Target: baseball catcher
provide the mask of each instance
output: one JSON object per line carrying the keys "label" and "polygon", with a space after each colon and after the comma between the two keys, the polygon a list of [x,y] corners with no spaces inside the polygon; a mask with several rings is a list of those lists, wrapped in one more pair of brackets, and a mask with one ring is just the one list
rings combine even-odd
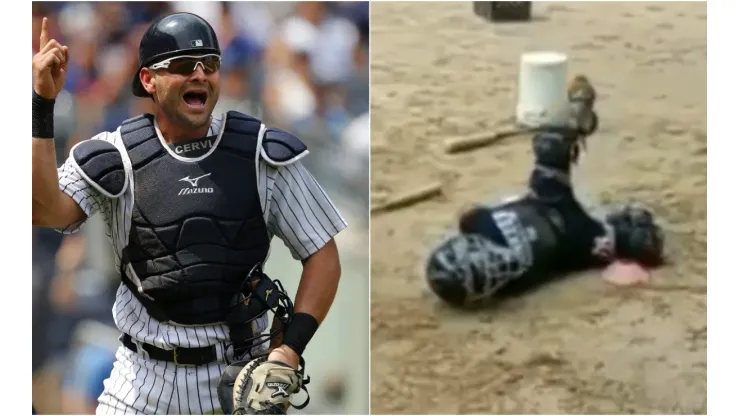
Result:
{"label": "baseball catcher", "polygon": [[492,204],[479,204],[467,210],[460,216],[456,229],[433,248],[425,264],[425,278],[434,293],[449,304],[456,306],[478,306],[504,296],[521,294],[567,273],[595,267],[604,267],[615,261],[629,261],[644,267],[655,267],[663,262],[663,232],[647,208],[634,204],[627,204],[611,212],[604,218],[598,218],[587,211],[577,199],[571,184],[571,168],[577,162],[586,138],[597,130],[598,120],[594,109],[595,91],[585,77],[577,77],[569,90],[569,96],[573,109],[573,119],[571,125],[543,127],[533,138],[534,167],[530,174],[527,193]]}
{"label": "baseball catcher", "polygon": [[[213,112],[219,99],[222,52],[215,29],[202,17],[189,13],[174,13],[155,19],[144,33],[139,44],[139,66],[131,81],[132,94],[152,102],[152,111],[127,119],[113,131],[104,131],[73,146],[65,163],[57,169],[53,126],[55,101],[65,83],[69,48],[49,36],[47,17],[42,20],[39,52],[33,57],[33,224],[70,234],[78,231],[96,213],[103,218],[121,281],[111,313],[121,336],[114,366],[98,399],[97,414],[267,414],[286,413],[292,395],[305,387],[303,353],[333,304],[342,271],[335,237],[348,224],[301,160],[310,151],[298,136],[238,111]],[[275,238],[281,240],[303,268],[293,302],[280,283],[262,272]]]}

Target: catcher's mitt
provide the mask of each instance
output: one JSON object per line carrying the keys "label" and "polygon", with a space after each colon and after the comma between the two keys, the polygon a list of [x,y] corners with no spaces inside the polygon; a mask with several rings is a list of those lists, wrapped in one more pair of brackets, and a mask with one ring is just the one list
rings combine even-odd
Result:
{"label": "catcher's mitt", "polygon": [[302,389],[308,393],[305,387],[310,381],[309,377],[303,378],[304,370],[304,362],[302,358],[300,367],[297,371],[284,363],[273,361],[267,361],[267,354],[250,361],[244,361],[230,365],[223,373],[218,383],[218,395],[224,414],[287,414],[287,409],[292,406],[298,409],[303,409],[308,405],[309,397],[302,405],[295,405],[290,402],[291,396]]}

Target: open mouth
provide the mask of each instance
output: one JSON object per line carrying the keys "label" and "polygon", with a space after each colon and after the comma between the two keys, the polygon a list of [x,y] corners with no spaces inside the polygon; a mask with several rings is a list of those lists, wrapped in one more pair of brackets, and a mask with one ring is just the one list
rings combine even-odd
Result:
{"label": "open mouth", "polygon": [[183,96],[183,100],[189,108],[201,109],[205,107],[207,101],[208,95],[206,91],[200,90],[191,90],[186,92]]}

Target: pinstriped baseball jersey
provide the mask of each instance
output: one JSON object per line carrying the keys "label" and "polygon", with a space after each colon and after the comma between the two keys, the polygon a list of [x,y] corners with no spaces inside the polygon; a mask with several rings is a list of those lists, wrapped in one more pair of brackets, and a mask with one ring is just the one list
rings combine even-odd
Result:
{"label": "pinstriped baseball jersey", "polygon": [[[317,251],[348,225],[323,189],[299,161],[289,165],[276,168],[260,159],[257,165],[258,189],[263,213],[270,239],[275,236],[282,240],[296,260],[305,259]],[[158,321],[150,316],[144,307],[125,285],[120,285],[113,308],[114,321],[119,330],[130,335],[136,341],[150,344],[164,349],[197,347],[217,345],[219,357],[224,355],[223,344],[229,340],[229,330],[225,324],[186,327]],[[101,215],[106,225],[106,233],[112,243],[116,269],[120,267],[122,249],[127,245],[134,202],[128,192],[114,199],[102,195],[77,172],[71,157],[58,169],[60,189],[76,201],[89,217],[97,213]],[[126,381],[113,379],[106,382],[105,402],[114,405],[110,397],[115,397],[118,409],[128,406],[140,412],[151,413],[152,402],[142,401],[141,396],[151,397],[153,393],[117,395],[117,385],[128,385],[131,390],[146,388],[142,383],[135,389],[130,380]],[[117,369],[111,377],[131,378],[130,367],[138,361],[119,348]],[[220,373],[217,367],[202,366],[204,379],[213,387]],[[120,131],[100,133],[91,140],[104,140],[120,146]],[[221,129],[224,118],[214,116],[208,136],[216,135]],[[208,412],[218,407],[216,400],[189,409],[193,412]],[[161,144],[172,157],[183,158],[183,153],[166,145],[157,129]],[[254,323],[254,332],[262,332],[268,327],[266,316]],[[83,226],[85,220],[58,231],[65,233],[76,233]],[[154,374],[149,383],[143,383],[150,389],[156,385]],[[198,375],[200,370],[195,370],[196,379],[183,382],[199,384]],[[179,402],[178,411],[185,413],[185,404]],[[168,375],[172,381],[178,381],[177,376]],[[158,389],[166,389],[160,380]],[[163,361],[154,366],[166,366]],[[136,370],[143,368],[140,362]],[[168,370],[159,369],[166,375]],[[157,410],[165,412],[167,407]]]}

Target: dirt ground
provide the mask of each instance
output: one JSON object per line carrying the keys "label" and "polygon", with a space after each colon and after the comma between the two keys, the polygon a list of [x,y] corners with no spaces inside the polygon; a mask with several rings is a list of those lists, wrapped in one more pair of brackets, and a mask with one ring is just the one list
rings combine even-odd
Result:
{"label": "dirt ground", "polygon": [[[373,3],[372,7],[372,200],[375,205],[394,194],[441,180],[444,195],[412,207],[372,216],[372,395],[371,413],[610,413],[706,413],[706,3],[535,3],[535,21],[513,25],[492,25],[474,16],[471,3]],[[516,101],[516,79],[521,52],[536,49],[555,49],[569,54],[571,72],[587,73],[601,94],[597,105],[603,128],[591,138],[589,152],[576,172],[576,183],[585,199],[598,204],[637,199],[652,208],[666,227],[671,264],[655,272],[655,280],[649,288],[620,290],[607,286],[594,272],[571,277],[497,308],[475,313],[459,313],[442,306],[426,291],[420,273],[421,262],[431,243],[453,223],[456,213],[468,202],[485,200],[523,187],[532,163],[528,137],[516,139],[458,156],[443,156],[439,146],[446,137],[497,129],[512,119]]]}

